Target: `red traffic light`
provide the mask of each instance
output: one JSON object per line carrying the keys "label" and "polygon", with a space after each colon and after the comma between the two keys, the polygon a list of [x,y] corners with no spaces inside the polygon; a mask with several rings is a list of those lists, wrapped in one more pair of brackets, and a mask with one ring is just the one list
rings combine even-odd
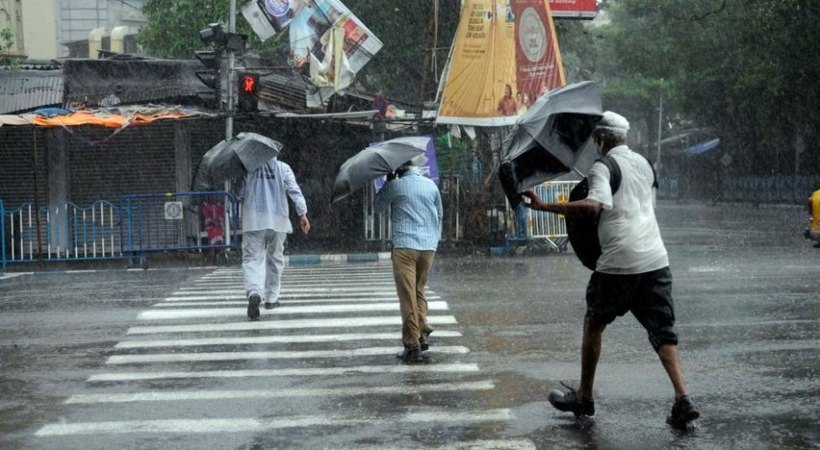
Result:
{"label": "red traffic light", "polygon": [[256,92],[257,84],[257,79],[255,75],[246,75],[242,77],[240,84],[242,92],[252,94]]}
{"label": "red traffic light", "polygon": [[237,80],[237,86],[238,100],[237,107],[239,111],[248,112],[254,112],[258,110],[259,92],[259,74],[253,73],[240,73]]}

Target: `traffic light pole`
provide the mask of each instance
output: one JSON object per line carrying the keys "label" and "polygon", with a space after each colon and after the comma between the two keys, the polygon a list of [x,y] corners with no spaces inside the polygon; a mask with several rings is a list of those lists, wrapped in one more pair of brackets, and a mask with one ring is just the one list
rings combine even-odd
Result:
{"label": "traffic light pole", "polygon": [[[225,140],[232,140],[234,129],[235,96],[234,89],[235,51],[226,48],[227,53],[226,88],[226,107],[227,113],[225,126]],[[228,33],[235,33],[236,29],[236,0],[230,0],[230,5],[228,25]],[[231,225],[229,213],[229,208],[224,208],[224,212],[225,216],[223,221],[225,233],[225,242],[226,246],[231,246]],[[227,180],[224,185],[224,190],[228,193],[231,189],[231,183]]]}

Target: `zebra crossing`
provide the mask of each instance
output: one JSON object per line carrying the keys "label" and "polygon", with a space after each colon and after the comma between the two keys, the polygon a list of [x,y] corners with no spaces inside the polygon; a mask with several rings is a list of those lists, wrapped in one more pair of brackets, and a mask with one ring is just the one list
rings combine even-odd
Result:
{"label": "zebra crossing", "polygon": [[127,330],[125,338],[114,345],[102,368],[86,378],[86,389],[65,399],[65,420],[45,425],[34,434],[70,448],[71,440],[91,436],[104,440],[102,447],[141,447],[145,440],[173,439],[174,448],[230,448],[254,445],[261,448],[424,448],[462,448],[534,448],[526,439],[499,440],[485,425],[506,423],[514,418],[510,409],[482,405],[481,392],[492,392],[496,383],[482,374],[479,365],[470,361],[470,349],[462,344],[463,337],[445,299],[428,290],[428,320],[435,330],[427,364],[404,365],[394,356],[400,349],[401,318],[389,263],[285,268],[279,307],[263,311],[259,321],[247,321],[241,268],[221,268],[210,272],[138,314],[136,324]]}

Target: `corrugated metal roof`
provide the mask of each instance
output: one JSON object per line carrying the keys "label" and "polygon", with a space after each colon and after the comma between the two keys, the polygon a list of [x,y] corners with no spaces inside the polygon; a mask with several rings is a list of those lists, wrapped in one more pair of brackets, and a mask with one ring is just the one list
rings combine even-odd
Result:
{"label": "corrugated metal roof", "polygon": [[0,114],[4,114],[30,111],[38,108],[62,104],[63,90],[63,75],[61,70],[9,70],[0,72]]}
{"label": "corrugated metal roof", "polygon": [[122,104],[142,103],[175,98],[197,98],[200,94],[212,92],[196,76],[196,71],[205,67],[197,61],[163,60],[127,60],[107,59],[105,60],[65,60],[64,65],[66,102],[70,104],[77,102],[87,106],[112,106]]}
{"label": "corrugated metal roof", "polygon": [[307,85],[302,79],[290,74],[272,74],[264,76],[260,79],[260,89],[259,94],[260,98],[264,103],[264,108],[269,111],[304,111],[308,110],[306,103],[306,93]]}

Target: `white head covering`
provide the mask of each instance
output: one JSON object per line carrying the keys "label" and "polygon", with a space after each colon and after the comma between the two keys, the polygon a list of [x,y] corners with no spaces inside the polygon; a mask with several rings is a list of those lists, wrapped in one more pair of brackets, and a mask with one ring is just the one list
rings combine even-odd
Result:
{"label": "white head covering", "polygon": [[428,159],[424,154],[420,154],[411,159],[400,166],[401,168],[416,167],[422,167],[426,165],[428,161]]}
{"label": "white head covering", "polygon": [[630,127],[628,120],[624,117],[612,111],[605,111],[601,120],[597,124],[595,128],[603,130],[614,137],[617,137],[621,139],[625,139]]}

